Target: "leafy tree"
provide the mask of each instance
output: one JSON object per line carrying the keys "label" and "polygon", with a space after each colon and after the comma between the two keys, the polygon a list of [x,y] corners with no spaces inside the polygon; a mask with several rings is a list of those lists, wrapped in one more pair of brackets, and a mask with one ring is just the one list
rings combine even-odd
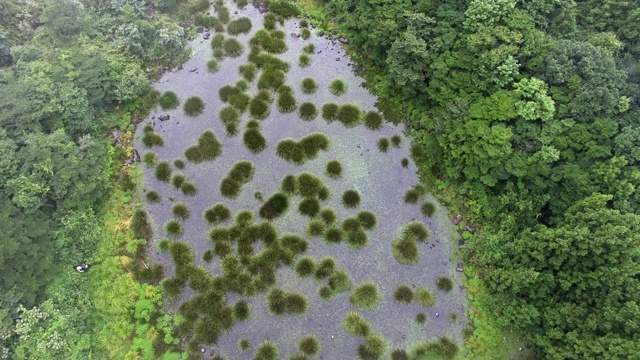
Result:
{"label": "leafy tree", "polygon": [[391,80],[395,86],[405,93],[410,95],[420,92],[426,81],[428,75],[430,60],[427,48],[427,44],[423,39],[419,38],[413,33],[408,31],[401,34],[392,45],[387,58],[388,72]]}

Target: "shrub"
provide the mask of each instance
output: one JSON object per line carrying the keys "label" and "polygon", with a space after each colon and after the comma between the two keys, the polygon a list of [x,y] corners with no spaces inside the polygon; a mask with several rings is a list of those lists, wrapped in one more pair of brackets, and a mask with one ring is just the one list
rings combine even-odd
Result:
{"label": "shrub", "polygon": [[272,13],[266,13],[264,17],[264,21],[263,25],[265,29],[270,30],[275,29],[276,25],[276,19],[274,14]]}
{"label": "shrub", "polygon": [[310,173],[305,172],[298,175],[297,180],[298,186],[298,190],[301,195],[305,197],[311,197],[315,196],[323,185],[322,180]]}
{"label": "shrub", "polygon": [[204,219],[211,225],[216,225],[222,222],[229,220],[231,217],[231,212],[227,206],[222,203],[218,203],[210,208],[206,209],[203,215]]}
{"label": "shrub", "polygon": [[382,126],[383,118],[381,114],[377,112],[373,111],[370,111],[365,114],[364,119],[364,123],[365,127],[371,130],[377,130],[381,128]]}
{"label": "shrub", "polygon": [[418,324],[423,325],[426,323],[427,319],[427,318],[426,314],[422,313],[418,313],[415,318],[415,322]]}
{"label": "shrub", "polygon": [[257,98],[252,98],[249,104],[249,111],[252,117],[260,120],[264,119],[268,117],[270,113],[270,104],[264,101]]}
{"label": "shrub", "polygon": [[391,143],[394,147],[398,148],[401,146],[402,140],[401,136],[397,134],[391,137]]}
{"label": "shrub", "polygon": [[378,149],[382,152],[387,152],[389,147],[389,139],[385,138],[387,137],[383,137],[379,139],[377,145],[378,143]]}
{"label": "shrub", "polygon": [[223,49],[215,49],[212,54],[215,60],[222,61],[225,57],[225,53]]}
{"label": "shrub", "polygon": [[302,68],[305,68],[311,65],[311,58],[308,54],[304,53],[299,56],[298,66]]}
{"label": "shrub", "polygon": [[295,5],[291,3],[283,1],[277,2],[270,2],[269,11],[279,15],[283,18],[286,19],[297,16],[299,15],[299,11]]}
{"label": "shrub", "polygon": [[234,123],[231,124],[229,124],[225,125],[225,130],[228,137],[232,137],[238,134],[238,125]]}
{"label": "shrub", "polygon": [[304,278],[308,277],[313,274],[314,274],[315,270],[315,263],[312,257],[306,256],[302,256],[298,261],[295,267],[295,270],[299,277]]}
{"label": "shrub", "polygon": [[371,310],[375,308],[378,304],[380,300],[380,295],[375,284],[371,281],[366,281],[356,286],[349,296],[349,299],[352,305],[358,308],[362,309]]}
{"label": "shrub", "polygon": [[311,35],[311,33],[309,29],[307,28],[303,28],[301,32],[301,37],[305,40],[309,39]]}
{"label": "shrub", "polygon": [[251,153],[256,154],[260,153],[266,148],[267,144],[266,140],[262,134],[258,129],[248,129],[243,136],[243,140],[244,144]]}
{"label": "shrub", "polygon": [[358,105],[352,104],[346,104],[339,107],[336,117],[343,125],[349,128],[357,126],[360,122],[362,117],[362,113]]}
{"label": "shrub", "polygon": [[421,306],[426,307],[430,307],[434,305],[435,303],[435,296],[432,292],[427,289],[423,287],[421,287],[416,291],[415,295],[415,299]]}
{"label": "shrub", "polygon": [[274,101],[273,97],[269,91],[264,89],[260,90],[259,90],[255,97],[256,98],[266,102],[270,104]]}
{"label": "shrub", "polygon": [[175,216],[180,218],[184,220],[188,218],[190,214],[190,212],[186,203],[182,202],[178,202],[178,203],[173,204],[172,211]]}
{"label": "shrub", "polygon": [[308,135],[301,139],[298,143],[303,151],[305,156],[305,160],[312,159],[316,157],[318,152],[321,150],[327,151],[330,145],[330,141],[328,137],[323,133],[314,132],[314,133]]}
{"label": "shrub", "polygon": [[250,342],[248,339],[244,338],[243,338],[238,341],[238,348],[240,352],[245,352],[250,349]]}
{"label": "shrub", "polygon": [[316,106],[313,103],[307,102],[301,104],[298,110],[298,115],[301,119],[305,121],[309,121],[313,120],[317,117],[318,113]]}
{"label": "shrub", "polygon": [[229,38],[224,41],[223,46],[226,55],[234,58],[239,57],[242,53],[244,49],[244,46],[237,39],[233,38]]}
{"label": "shrub", "polygon": [[157,164],[157,165],[155,169],[155,175],[158,180],[168,183],[171,177],[171,173],[172,173],[169,163],[166,161],[162,161]]}
{"label": "shrub", "polygon": [[156,146],[162,147],[164,144],[164,142],[163,138],[157,133],[152,131],[150,132],[146,132],[142,139],[142,143],[147,147],[151,147]]}
{"label": "shrub", "polygon": [[335,295],[334,293],[329,286],[325,285],[321,287],[320,287],[318,291],[318,295],[321,299],[325,300],[329,300],[330,299]]}
{"label": "shrub", "polygon": [[329,280],[328,284],[331,289],[336,293],[341,293],[350,290],[351,286],[351,281],[349,278],[348,274],[345,270],[341,269],[335,271],[329,276]]}
{"label": "shrub", "polygon": [[355,218],[351,217],[347,218],[345,218],[342,223],[342,229],[348,232],[356,231],[360,230],[361,225],[359,220]]}
{"label": "shrub", "polygon": [[202,155],[198,146],[191,146],[185,150],[184,155],[187,160],[194,163],[201,163],[203,160]]}
{"label": "shrub", "polygon": [[402,285],[401,285],[396,289],[394,293],[394,297],[395,301],[403,303],[411,303],[413,300],[414,295],[411,286],[404,284]]}
{"label": "shrub", "polygon": [[278,348],[276,344],[272,342],[267,340],[259,344],[254,357],[254,360],[278,360],[280,356]]}
{"label": "shrub", "polygon": [[401,163],[402,167],[407,168],[408,168],[409,162],[410,161],[406,158],[403,158],[401,161]]}
{"label": "shrub", "polygon": [[214,73],[218,72],[220,67],[219,62],[215,59],[210,59],[206,64],[207,69],[210,73]]}
{"label": "shrub", "polygon": [[345,315],[342,325],[345,330],[349,333],[354,336],[367,336],[370,332],[371,324],[367,321],[356,311],[351,311]]}
{"label": "shrub", "polygon": [[332,94],[336,96],[339,96],[345,93],[347,89],[347,84],[341,79],[335,79],[329,84],[329,89]]}
{"label": "shrub", "polygon": [[288,92],[279,92],[279,95],[277,103],[278,110],[283,113],[290,113],[294,111],[297,107],[297,103],[295,98],[293,94]]}
{"label": "shrub", "polygon": [[416,221],[417,222],[412,222],[406,225],[403,229],[403,233],[406,237],[410,237],[422,242],[427,242],[429,237],[429,233],[428,231],[422,222]]}
{"label": "shrub", "polygon": [[316,82],[311,78],[304,78],[301,84],[302,92],[305,94],[312,94],[316,92],[317,86]]}
{"label": "shrub", "polygon": [[198,139],[198,146],[202,159],[208,161],[212,161],[216,159],[222,152],[222,145],[215,135],[212,130],[206,130]]}
{"label": "shrub", "polygon": [[308,44],[303,48],[303,52],[307,54],[313,54],[315,51],[315,45],[313,44]]}
{"label": "shrub", "polygon": [[232,106],[225,106],[220,110],[219,115],[220,118],[223,124],[225,125],[239,122],[240,114],[237,109]]}
{"label": "shrub", "polygon": [[142,162],[148,167],[152,167],[156,165],[158,159],[156,153],[152,152],[147,152],[143,155],[142,160]]}
{"label": "shrub", "polygon": [[329,208],[325,208],[327,209],[322,209],[320,212],[320,216],[323,221],[328,225],[334,224],[337,218],[337,214],[334,209]]}
{"label": "shrub", "polygon": [[165,229],[166,233],[170,236],[177,237],[183,234],[184,229],[183,228],[182,224],[176,220],[169,220],[165,225]]}
{"label": "shrub", "polygon": [[315,275],[316,279],[321,279],[325,278],[329,276],[334,272],[335,266],[335,259],[328,256],[326,256],[321,259],[316,268]]}
{"label": "shrub", "polygon": [[241,79],[237,81],[236,82],[235,86],[243,92],[248,90],[249,89],[249,85],[248,82],[242,79]]}
{"label": "shrub", "polygon": [[315,335],[307,335],[301,339],[298,343],[299,350],[306,355],[314,356],[320,353],[321,347],[320,342]]}
{"label": "shrub", "polygon": [[273,90],[277,90],[285,84],[286,75],[284,71],[279,69],[274,69],[268,68],[263,71],[258,79],[257,85],[259,90],[267,90],[271,89]]}
{"label": "shrub", "polygon": [[[211,242],[215,244],[216,243],[221,242],[230,241],[231,237],[231,234],[228,228],[213,228],[209,233],[209,238]],[[206,211],[204,216],[205,220],[210,221],[207,218]],[[227,218],[227,219],[230,218],[230,211]],[[224,206],[224,204],[220,205]],[[225,221],[227,220],[223,220],[221,221]]]}
{"label": "shrub", "polygon": [[235,95],[239,94],[243,91],[235,86],[227,84],[223,86],[218,90],[218,94],[222,102],[228,102],[231,97]]}
{"label": "shrub", "polygon": [[250,82],[254,81],[257,74],[257,70],[258,70],[256,65],[252,63],[248,63],[239,66],[239,72],[241,76],[245,79]]}
{"label": "shrub", "polygon": [[174,166],[178,169],[183,170],[185,168],[185,164],[183,160],[179,159],[175,159],[177,160],[174,160]]}
{"label": "shrub", "polygon": [[262,206],[259,211],[259,215],[263,218],[268,220],[272,220],[282,215],[287,211],[289,204],[287,196],[282,193],[276,193],[267,200]]}
{"label": "shrub", "polygon": [[446,277],[441,277],[437,279],[436,284],[438,289],[441,290],[449,292],[453,289],[453,283],[451,279]]}
{"label": "shrub", "polygon": [[302,19],[299,24],[301,28],[307,28],[308,26],[308,21],[306,19]]}
{"label": "shrub", "polygon": [[419,249],[414,237],[403,236],[395,239],[392,243],[392,251],[393,255],[397,262],[403,265],[411,265],[416,263],[419,261],[420,255]]}
{"label": "shrub", "polygon": [[323,105],[322,110],[322,117],[328,122],[332,122],[337,119],[337,115],[339,108],[338,104],[332,103],[328,103]]}
{"label": "shrub", "polygon": [[219,33],[217,33],[212,36],[211,42],[210,42],[212,50],[223,49],[223,44],[225,39],[223,34]]}
{"label": "shrub", "polygon": [[340,178],[342,174],[342,166],[339,161],[335,160],[331,160],[333,161],[328,162],[326,166],[326,172],[328,177],[335,179]]}
{"label": "shrub", "polygon": [[291,195],[295,194],[298,190],[298,185],[297,178],[293,175],[287,175],[282,180],[280,188],[282,192],[286,194]]}
{"label": "shrub", "polygon": [[158,102],[160,106],[163,110],[171,110],[175,109],[179,106],[180,102],[178,97],[176,93],[172,91],[167,91],[159,98]]}
{"label": "shrub", "polygon": [[340,228],[332,227],[325,231],[325,241],[330,244],[336,244],[341,242],[343,238],[343,232]]}
{"label": "shrub", "polygon": [[280,141],[276,146],[276,154],[286,161],[293,162],[299,164],[304,163],[304,152],[300,145],[296,141],[292,139],[287,138]]}
{"label": "shrub", "polygon": [[309,245],[307,240],[297,235],[291,234],[283,235],[279,240],[281,248],[282,249],[291,251],[294,255],[297,254],[303,253],[308,250]]}
{"label": "shrub", "polygon": [[159,192],[151,190],[153,191],[148,191],[146,194],[146,198],[148,202],[152,203],[156,203],[161,201],[160,197]]}
{"label": "shrub", "polygon": [[230,21],[227,26],[227,32],[231,35],[237,35],[243,33],[247,33],[251,31],[252,25],[250,19],[247,17],[242,17],[235,20]]}
{"label": "shrub", "polygon": [[214,255],[215,255],[211,249],[207,250],[206,250],[203,255],[203,261],[207,262],[205,263],[210,263],[213,259]]}
{"label": "shrub", "polygon": [[360,196],[358,192],[354,190],[349,190],[345,191],[342,198],[342,202],[346,209],[347,208],[355,208],[359,205],[360,201]]}
{"label": "shrub", "polygon": [[197,192],[197,187],[193,184],[189,182],[185,181],[181,186],[181,189],[184,195],[190,196],[194,196]]}
{"label": "shrub", "polygon": [[421,210],[421,211],[425,217],[430,217],[434,214],[436,209],[434,204],[430,202],[426,202],[422,205]]}
{"label": "shrub", "polygon": [[325,225],[322,221],[318,220],[311,220],[308,225],[306,231],[306,233],[310,236],[322,236],[324,232]]}
{"label": "shrub", "polygon": [[191,116],[194,117],[199,115],[203,113],[205,107],[205,103],[201,98],[196,96],[193,96],[188,98],[184,104],[183,108],[184,112],[187,116]]}
{"label": "shrub", "polygon": [[251,98],[247,93],[243,92],[238,94],[234,95],[229,98],[229,104],[236,108],[239,112],[244,113],[247,109],[249,106]]}
{"label": "shrub", "polygon": [[239,301],[233,304],[232,308],[233,314],[234,319],[238,321],[244,321],[248,320],[249,316],[250,316],[251,308],[248,303],[242,300]]}
{"label": "shrub", "polygon": [[361,249],[367,246],[368,244],[368,238],[366,234],[363,230],[358,230],[354,231],[348,232],[347,237],[347,242],[351,248],[357,249]]}
{"label": "shrub", "polygon": [[366,338],[365,342],[358,351],[362,358],[362,353],[366,354],[365,358],[372,358],[376,359],[380,357],[385,353],[387,345],[386,341],[382,335],[378,334],[369,334]]}
{"label": "shrub", "polygon": [[237,197],[240,193],[242,185],[238,182],[233,179],[227,178],[223,178],[220,184],[219,189],[222,196],[233,199]]}
{"label": "shrub", "polygon": [[375,214],[369,211],[364,210],[358,213],[357,217],[360,223],[364,229],[369,230],[373,229],[376,225],[377,221]]}
{"label": "shrub", "polygon": [[227,177],[236,181],[242,184],[245,184],[253,179],[253,175],[255,170],[252,162],[246,160],[242,160],[235,163],[227,175]]}

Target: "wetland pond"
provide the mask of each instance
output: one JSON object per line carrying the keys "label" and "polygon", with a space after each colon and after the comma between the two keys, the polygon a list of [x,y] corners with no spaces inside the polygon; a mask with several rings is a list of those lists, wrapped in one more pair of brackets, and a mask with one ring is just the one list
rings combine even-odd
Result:
{"label": "wetland pond", "polygon": [[[380,120],[375,97],[363,88],[339,42],[318,36],[316,29],[304,30],[305,22],[294,18],[279,22],[250,5],[241,9],[229,2],[211,11],[213,15],[228,11],[232,19],[225,32],[213,33],[206,41],[201,34],[191,42],[192,56],[181,69],[166,74],[153,86],[163,95],[160,107],[138,127],[137,147],[143,156],[145,204],[153,223],[154,237],[148,250],[166,269],[164,284],[170,310],[183,314],[187,321],[179,327],[185,348],[205,358],[252,359],[329,359],[388,358],[404,350],[414,354],[417,346],[439,358],[438,352],[450,342],[460,344],[466,323],[466,299],[453,257],[453,231],[448,211],[420,187],[415,164],[409,158],[410,139],[403,134],[403,128]],[[191,97],[203,99],[204,109],[199,106]],[[180,105],[173,100],[169,91],[176,94]],[[424,345],[437,340],[440,347]]]}

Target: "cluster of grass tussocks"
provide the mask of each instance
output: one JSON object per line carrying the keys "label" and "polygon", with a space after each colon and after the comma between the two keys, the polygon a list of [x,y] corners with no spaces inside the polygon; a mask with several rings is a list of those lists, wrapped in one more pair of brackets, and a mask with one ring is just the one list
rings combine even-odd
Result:
{"label": "cluster of grass tussocks", "polygon": [[178,97],[176,93],[172,91],[166,91],[158,100],[158,102],[160,106],[163,110],[170,110],[175,109],[179,106],[180,102]]}
{"label": "cluster of grass tussocks", "polygon": [[306,312],[307,308],[307,300],[304,295],[295,293],[289,293],[277,288],[273,288],[267,296],[267,305],[271,313],[275,315],[292,314],[302,314]]}
{"label": "cluster of grass tussocks", "polygon": [[231,217],[231,212],[227,206],[222,203],[218,203],[213,206],[205,210],[203,216],[206,221],[211,225],[216,225],[222,222],[229,220]]}
{"label": "cluster of grass tussocks", "polygon": [[414,204],[416,203],[426,195],[426,189],[421,185],[415,185],[405,193],[404,197],[404,201],[409,204]]}
{"label": "cluster of grass tussocks", "polygon": [[184,154],[186,159],[194,163],[200,163],[204,161],[214,161],[222,152],[222,143],[217,138],[212,130],[206,130],[199,138],[197,144],[186,149]]}
{"label": "cluster of grass tussocks", "polygon": [[227,32],[231,35],[237,35],[243,33],[249,33],[253,25],[248,17],[242,17],[235,20],[230,21],[227,26]]}
{"label": "cluster of grass tussocks", "polygon": [[193,96],[188,98],[185,102],[183,106],[183,110],[186,115],[193,117],[201,115],[204,111],[205,105],[204,101],[198,96]]}
{"label": "cluster of grass tussocks", "polygon": [[280,54],[285,52],[288,48],[284,38],[285,33],[279,30],[272,30],[262,29],[257,31],[251,39],[249,43],[253,46],[258,45],[262,49],[269,53],[276,54]]}
{"label": "cluster of grass tussocks", "polygon": [[151,147],[156,146],[162,147],[164,145],[164,141],[162,137],[156,132],[155,131],[153,127],[147,124],[144,128],[144,134],[142,140],[143,145],[147,147]]}
{"label": "cluster of grass tussocks", "polygon": [[325,134],[316,132],[306,136],[299,141],[289,138],[281,140],[276,147],[276,154],[288,162],[293,162],[300,165],[307,161],[315,158],[320,150],[327,151],[330,143],[329,139]]}
{"label": "cluster of grass tussocks", "polygon": [[277,193],[272,196],[263,204],[259,210],[259,214],[263,219],[271,220],[276,218],[284,214],[288,209],[289,201],[286,195],[282,193]]}
{"label": "cluster of grass tussocks", "polygon": [[364,337],[369,335],[370,331],[371,325],[368,321],[364,319],[360,313],[356,311],[351,311],[345,315],[342,325],[345,330],[349,333],[354,336]]}
{"label": "cluster of grass tussocks", "polygon": [[290,113],[294,111],[297,107],[297,102],[291,88],[287,86],[282,86],[278,91],[278,97],[277,106],[279,111],[283,113]]}
{"label": "cluster of grass tussocks", "polygon": [[225,178],[223,178],[220,184],[220,191],[223,196],[229,198],[235,198],[239,195],[243,185],[253,179],[254,167],[250,161],[243,160],[236,162]]}
{"label": "cluster of grass tussocks", "polygon": [[302,120],[306,121],[310,121],[314,120],[317,116],[318,115],[318,111],[316,107],[313,103],[307,102],[303,102],[300,106],[298,110],[298,115]]}
{"label": "cluster of grass tussocks", "polygon": [[378,304],[380,300],[380,295],[376,286],[372,281],[366,281],[356,286],[348,297],[352,305],[358,308],[362,309],[371,310],[375,308]]}

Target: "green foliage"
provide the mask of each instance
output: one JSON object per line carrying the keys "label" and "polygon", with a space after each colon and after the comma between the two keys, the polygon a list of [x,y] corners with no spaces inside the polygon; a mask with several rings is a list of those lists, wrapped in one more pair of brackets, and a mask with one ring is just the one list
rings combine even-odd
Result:
{"label": "green foliage", "polygon": [[419,261],[420,257],[420,252],[415,237],[409,236],[402,236],[395,239],[392,243],[392,249],[393,255],[397,262],[404,265],[411,265],[415,264]]}
{"label": "green foliage", "polygon": [[149,203],[155,203],[160,202],[161,199],[159,194],[157,191],[151,190],[146,193],[146,198]]}
{"label": "green foliage", "polygon": [[328,177],[336,179],[341,177],[342,175],[342,166],[338,160],[332,160],[327,163],[326,168],[326,172]]}
{"label": "green foliage", "polygon": [[357,216],[358,220],[362,226],[365,230],[371,230],[375,227],[377,223],[377,219],[374,213],[364,210],[359,212]]}
{"label": "green foliage", "polygon": [[289,2],[280,0],[269,0],[269,11],[279,15],[286,19],[293,17],[299,16],[299,11],[295,5]]}
{"label": "green foliage", "polygon": [[155,175],[158,180],[169,183],[171,176],[171,168],[168,162],[166,161],[160,161],[156,166],[155,171]]}
{"label": "green foliage", "polygon": [[337,294],[345,292],[351,290],[351,281],[346,270],[340,269],[335,271],[329,276],[329,280],[328,284],[332,291]]}
{"label": "green foliage", "polygon": [[258,98],[254,97],[249,104],[249,112],[253,118],[262,120],[268,117],[270,113],[270,105],[269,103]]}
{"label": "green foliage", "polygon": [[149,151],[144,154],[142,158],[142,162],[148,167],[153,167],[156,165],[158,158],[156,154],[156,153]]}
{"label": "green foliage", "polygon": [[177,108],[180,104],[179,98],[178,97],[176,93],[172,91],[167,91],[163,93],[163,94],[158,100],[158,102],[160,106],[163,110],[172,110]]}
{"label": "green foliage", "polygon": [[337,119],[337,115],[338,113],[339,107],[337,104],[333,103],[328,103],[323,105],[322,110],[322,116],[327,122],[331,122]]}
{"label": "green foliage", "polygon": [[315,275],[316,279],[323,279],[330,276],[334,272],[335,268],[335,260],[333,257],[325,256],[319,262],[316,267]]}
{"label": "green foliage", "polygon": [[222,179],[220,185],[220,191],[223,196],[234,199],[239,195],[243,185],[251,181],[255,170],[253,163],[246,160],[242,160],[235,163],[225,178]]}
{"label": "green foliage", "polygon": [[303,28],[301,31],[301,37],[305,40],[309,39],[311,35],[311,33],[309,29],[307,28]]}
{"label": "green foliage", "polygon": [[251,308],[249,304],[246,302],[242,300],[240,300],[232,305],[233,316],[236,321],[244,321],[248,320],[251,312]]}
{"label": "green foliage", "polygon": [[247,17],[242,17],[235,20],[230,21],[227,26],[227,32],[231,35],[238,35],[242,33],[246,33],[250,32],[252,25],[250,19]]}
{"label": "green foliage", "polygon": [[325,223],[320,220],[311,220],[307,226],[306,231],[307,235],[316,237],[319,236],[323,236],[325,228]]}
{"label": "green foliage", "polygon": [[298,207],[299,212],[303,215],[310,216],[308,217],[313,217],[317,215],[320,210],[320,205],[317,199],[308,197],[305,197],[300,203]]}
{"label": "green foliage", "polygon": [[313,120],[317,117],[318,113],[318,111],[316,107],[313,103],[306,102],[301,104],[298,110],[298,115],[301,119],[305,121],[309,121]]}
{"label": "green foliage", "polygon": [[378,149],[382,152],[386,153],[388,150],[390,143],[388,138],[384,137],[380,138],[377,143]]}
{"label": "green foliage", "polygon": [[328,137],[323,133],[315,132],[304,137],[298,142],[289,138],[284,139],[279,142],[276,147],[276,154],[287,161],[296,163],[300,165],[307,161],[315,158],[320,150],[328,150],[330,142]]}
{"label": "green foliage", "polygon": [[262,134],[259,129],[249,129],[244,132],[243,139],[244,144],[251,153],[257,154],[263,151],[267,146],[267,142]]}
{"label": "green foliage", "polygon": [[190,212],[186,203],[182,202],[178,202],[173,205],[172,209],[172,213],[177,217],[183,220],[185,220],[189,217],[190,213]]}
{"label": "green foliage", "polygon": [[359,229],[360,230],[350,231],[347,234],[347,242],[350,247],[356,249],[362,249],[368,245],[368,238],[365,232],[364,231]]}
{"label": "green foliage", "polygon": [[213,74],[218,72],[220,68],[220,66],[219,62],[215,59],[209,59],[211,60],[207,61],[206,66],[208,71]]}
{"label": "green foliage", "polygon": [[307,335],[300,339],[298,343],[298,347],[301,352],[307,355],[311,356],[315,356],[321,352],[321,346],[320,342],[316,336],[311,334],[312,335]]}
{"label": "green foliage", "polygon": [[355,104],[345,104],[340,106],[336,115],[336,119],[340,121],[344,126],[349,128],[354,127],[358,125],[362,119],[362,112],[359,106]]}
{"label": "green foliage", "polygon": [[262,206],[259,211],[259,215],[263,218],[268,220],[272,220],[278,217],[283,215],[288,209],[289,201],[286,195],[282,193],[276,193],[269,198]]}
{"label": "green foliage", "polygon": [[377,112],[374,111],[370,111],[365,114],[364,119],[364,124],[367,129],[373,130],[377,130],[381,128],[382,126],[383,118],[381,114]]}
{"label": "green foliage", "polygon": [[342,324],[343,328],[349,333],[354,336],[365,337],[370,333],[371,324],[363,318],[359,312],[355,311],[351,311],[346,314]]}
{"label": "green foliage", "polygon": [[312,257],[307,256],[303,256],[297,261],[295,268],[296,273],[302,278],[308,277],[315,273],[315,263]]}
{"label": "green foliage", "polygon": [[164,141],[162,137],[157,133],[153,131],[148,131],[150,132],[145,132],[145,133],[142,139],[142,143],[147,147],[151,147],[156,146],[162,147],[164,145]]}
{"label": "green foliage", "polygon": [[355,208],[359,206],[360,201],[360,197],[359,193],[355,190],[349,190],[345,191],[342,197],[342,202],[346,209],[347,208]]}
{"label": "green foliage", "polygon": [[281,183],[280,190],[284,193],[288,195],[292,195],[296,193],[298,190],[298,184],[296,176],[292,175],[288,175],[283,178],[283,179]]}
{"label": "green foliage", "polygon": [[193,117],[198,116],[203,113],[205,106],[204,102],[201,98],[196,96],[192,96],[187,99],[184,104],[183,109],[184,113],[188,116]]}
{"label": "green foliage", "polygon": [[345,81],[341,79],[335,79],[330,83],[329,88],[330,91],[333,95],[338,96],[342,95],[347,92],[346,91],[347,89],[347,85]]}
{"label": "green foliage", "polygon": [[311,64],[312,60],[310,56],[306,53],[304,53],[299,56],[298,63],[299,67],[304,68],[309,67]]}
{"label": "green foliage", "polygon": [[426,288],[422,287],[418,288],[415,294],[415,299],[421,306],[426,307],[430,307],[434,305],[436,299],[435,294]]}
{"label": "green foliage", "polygon": [[297,104],[296,100],[292,91],[285,91],[279,90],[278,93],[279,94],[277,104],[278,110],[283,113],[289,113],[293,112],[297,108]]}
{"label": "green foliage", "polygon": [[420,325],[422,325],[426,324],[427,320],[427,318],[426,314],[422,313],[418,313],[415,318],[415,322]]}
{"label": "green foliage", "polygon": [[307,299],[301,294],[293,293],[289,293],[277,288],[273,288],[267,296],[267,304],[270,311],[273,315],[296,314],[301,314],[306,312],[307,308]]}
{"label": "green foliage", "polygon": [[192,196],[196,195],[197,191],[197,186],[189,182],[185,181],[181,186],[181,189],[184,195],[191,196]]}
{"label": "green foliage", "polygon": [[421,211],[423,215],[427,217],[431,217],[435,212],[436,209],[434,204],[430,202],[425,202],[421,207]]}
{"label": "green foliage", "polygon": [[417,221],[407,224],[403,229],[403,236],[414,239],[421,242],[427,242],[429,237],[429,233],[425,226],[423,222]]}
{"label": "green foliage", "polygon": [[231,212],[229,208],[225,204],[221,203],[216,203],[211,207],[205,210],[203,216],[206,221],[211,225],[216,225],[222,222],[228,221],[231,217]]}
{"label": "green foliage", "polygon": [[337,214],[335,210],[331,208],[325,208],[320,211],[320,216],[323,221],[328,225],[331,225],[335,223],[337,219]]}
{"label": "green foliage", "polygon": [[408,285],[404,284],[398,287],[394,292],[394,297],[395,301],[403,303],[410,303],[413,301],[414,295],[412,288]]}
{"label": "green foliage", "polygon": [[391,143],[394,147],[398,148],[401,146],[402,140],[401,136],[397,134],[391,137]]}
{"label": "green foliage", "polygon": [[165,225],[165,230],[167,234],[174,237],[178,237],[182,235],[184,230],[182,224],[179,222],[175,220],[169,220]]}
{"label": "green foliage", "polygon": [[240,351],[241,352],[245,352],[250,349],[250,342],[248,339],[244,338],[243,338],[238,341],[238,348]]}
{"label": "green foliage", "polygon": [[315,45],[313,44],[308,44],[303,48],[303,52],[309,54],[313,54],[315,51]]}
{"label": "green foliage", "polygon": [[342,229],[334,227],[330,227],[332,228],[328,228],[325,232],[325,241],[330,244],[336,244],[341,242],[344,236]]}
{"label": "green foliage", "polygon": [[302,92],[305,94],[312,94],[316,92],[317,86],[316,81],[312,78],[306,78],[302,80],[301,86]]}
{"label": "green foliage", "polygon": [[239,72],[241,76],[245,79],[250,82],[254,81],[255,78],[258,70],[256,65],[252,63],[247,63],[249,64],[244,64],[239,66]]}
{"label": "green foliage", "polygon": [[186,176],[183,174],[174,174],[171,179],[171,182],[174,187],[178,189],[180,189],[182,185],[186,180]]}
{"label": "green foliage", "polygon": [[367,310],[371,310],[375,308],[378,304],[380,300],[380,295],[376,286],[372,281],[367,281],[357,285],[353,290],[349,296],[349,299],[352,305],[358,308]]}
{"label": "green foliage", "polygon": [[401,161],[401,163],[402,167],[407,168],[408,168],[409,162],[410,161],[406,158],[403,158]]}
{"label": "green foliage", "polygon": [[279,360],[279,352],[278,348],[276,344],[272,342],[267,340],[259,344],[257,348],[256,353],[253,359],[256,360]]}

